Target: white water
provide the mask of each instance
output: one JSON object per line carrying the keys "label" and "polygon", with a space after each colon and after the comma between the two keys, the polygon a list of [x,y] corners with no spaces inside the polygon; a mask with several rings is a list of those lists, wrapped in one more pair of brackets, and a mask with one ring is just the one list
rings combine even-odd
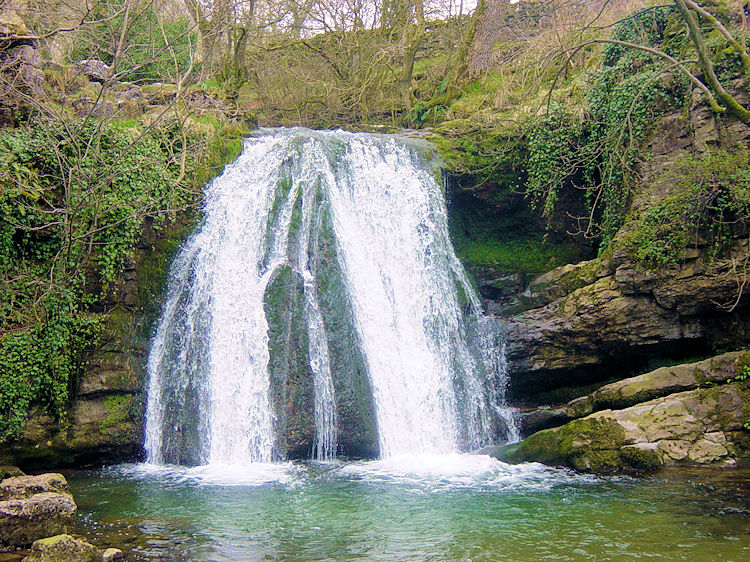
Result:
{"label": "white water", "polygon": [[289,266],[302,278],[309,366],[313,376],[315,440],[313,455],[320,459],[333,458],[337,449],[337,414],[325,319],[320,306],[315,253],[325,218],[330,216],[337,266],[342,273],[345,292],[373,392],[381,458],[411,454],[452,454],[489,444],[499,417],[514,428],[511,412],[503,406],[505,366],[496,330],[481,317],[478,300],[449,242],[444,195],[424,145],[389,136],[289,129],[272,131],[246,141],[242,156],[208,187],[204,224],[183,247],[171,270],[169,293],[148,360],[149,377],[146,447],[149,463],[182,463],[181,451],[194,446],[189,461],[195,464],[240,465],[269,462],[278,459],[270,395],[268,324],[264,309],[264,294],[280,267]]}

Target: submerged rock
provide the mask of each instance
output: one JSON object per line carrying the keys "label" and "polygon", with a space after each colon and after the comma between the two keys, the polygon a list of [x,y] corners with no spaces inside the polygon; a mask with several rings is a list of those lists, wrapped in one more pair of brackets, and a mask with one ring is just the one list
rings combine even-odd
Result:
{"label": "submerged rock", "polygon": [[[68,534],[60,534],[53,536],[37,540],[33,543],[30,554],[24,560],[24,562],[67,562],[71,561],[82,562],[92,562],[104,560],[103,556],[97,548],[91,544],[82,540],[75,538]],[[105,560],[114,560],[111,557]]]}

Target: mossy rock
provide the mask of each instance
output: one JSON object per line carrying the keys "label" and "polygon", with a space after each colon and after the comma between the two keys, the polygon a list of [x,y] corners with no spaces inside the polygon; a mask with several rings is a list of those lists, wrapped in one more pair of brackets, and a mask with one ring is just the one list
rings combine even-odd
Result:
{"label": "mossy rock", "polygon": [[68,562],[74,560],[81,562],[93,562],[102,560],[101,554],[95,546],[89,543],[67,534],[58,535],[37,540],[33,543],[31,551],[24,560],[30,562]]}
{"label": "mossy rock", "polygon": [[0,481],[5,480],[3,479],[19,476],[23,476],[26,474],[16,466],[8,465],[0,465]]}
{"label": "mossy rock", "polygon": [[601,473],[649,469],[661,464],[655,453],[651,456],[648,452],[621,449],[626,443],[625,431],[615,420],[594,417],[573,421],[561,427],[539,431],[518,444],[499,449],[492,454],[499,459],[510,463],[529,462],[538,462],[554,465],[568,466],[583,471]]}

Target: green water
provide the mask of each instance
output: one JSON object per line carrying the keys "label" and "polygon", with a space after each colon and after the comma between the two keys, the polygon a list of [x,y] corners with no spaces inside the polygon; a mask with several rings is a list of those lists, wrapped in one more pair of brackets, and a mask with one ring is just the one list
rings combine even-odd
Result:
{"label": "green water", "polygon": [[600,478],[529,465],[514,468],[481,456],[479,466],[450,465],[442,472],[432,460],[389,466],[376,463],[287,465],[246,479],[241,472],[160,470],[141,465],[67,474],[82,517],[80,532],[95,543],[124,549],[129,559],[224,560],[350,560],[628,560],[642,558],[669,560],[750,560],[750,472],[737,470],[665,472],[657,476],[637,478]]}

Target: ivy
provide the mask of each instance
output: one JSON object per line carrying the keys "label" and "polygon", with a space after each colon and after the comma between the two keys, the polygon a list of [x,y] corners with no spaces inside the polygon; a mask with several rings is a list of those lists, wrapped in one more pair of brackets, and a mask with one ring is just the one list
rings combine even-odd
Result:
{"label": "ivy", "polygon": [[[541,205],[543,215],[550,220],[557,211],[557,203],[563,190],[577,189],[584,192],[589,216],[583,220],[582,235],[599,240],[600,251],[606,249],[618,229],[622,226],[637,177],[635,165],[643,143],[651,132],[657,117],[682,106],[687,98],[689,83],[679,74],[667,72],[662,60],[647,53],[610,43],[605,50],[603,67],[590,75],[586,98],[587,110],[582,116],[552,104],[546,113],[529,124],[527,135],[529,157],[527,162],[528,180],[524,190],[534,205]],[[670,31],[672,8],[656,8],[639,12],[617,24],[613,35],[616,39],[644,44],[659,44],[667,50],[679,49],[685,38],[679,33]]]}
{"label": "ivy", "polygon": [[706,245],[709,258],[717,257],[731,245],[735,235],[747,228],[750,223],[750,150],[729,151],[717,150],[702,157],[686,156],[679,159],[664,173],[656,181],[670,186],[673,195],[651,207],[635,222],[635,227],[625,243],[633,258],[650,266],[662,266],[678,262],[682,257],[685,247],[691,245]]}
{"label": "ivy", "polygon": [[87,351],[98,344],[103,316],[91,310],[103,295],[116,289],[121,273],[132,256],[147,219],[156,230],[167,225],[178,212],[196,204],[200,194],[188,180],[198,166],[199,151],[193,149],[200,139],[173,122],[159,126],[122,128],[112,124],[87,121],[38,121],[16,129],[0,129],[0,442],[17,437],[32,404],[38,404],[57,418],[64,421],[67,403],[79,377]]}

